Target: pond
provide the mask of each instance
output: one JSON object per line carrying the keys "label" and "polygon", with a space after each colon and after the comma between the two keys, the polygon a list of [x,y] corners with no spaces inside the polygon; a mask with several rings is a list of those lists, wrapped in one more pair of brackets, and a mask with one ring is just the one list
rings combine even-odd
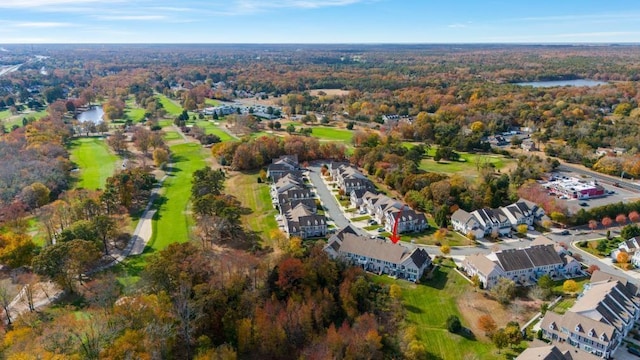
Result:
{"label": "pond", "polygon": [[601,85],[606,85],[607,82],[598,81],[586,79],[576,79],[574,80],[563,80],[545,81],[523,82],[513,83],[516,85],[524,86],[541,87],[551,87],[574,86],[582,86],[591,87]]}
{"label": "pond", "polygon": [[83,122],[90,121],[96,123],[103,121],[103,117],[104,113],[102,106],[95,106],[88,110],[81,113],[77,116],[78,121]]}

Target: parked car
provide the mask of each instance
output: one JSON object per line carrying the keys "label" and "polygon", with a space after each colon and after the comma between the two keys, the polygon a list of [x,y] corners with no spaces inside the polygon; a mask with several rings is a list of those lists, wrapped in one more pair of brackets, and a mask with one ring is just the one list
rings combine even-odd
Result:
{"label": "parked car", "polygon": [[370,219],[369,221],[368,219],[368,224],[371,225],[376,225],[378,224],[376,220],[372,219]]}
{"label": "parked car", "polygon": [[583,202],[580,203],[580,206],[589,206],[589,204],[587,204],[587,203],[583,201]]}
{"label": "parked car", "polygon": [[384,227],[381,227],[376,230],[379,232],[385,232],[386,231]]}
{"label": "parked car", "polygon": [[629,353],[633,355],[640,356],[640,349],[639,349],[635,347],[628,346],[627,349]]}

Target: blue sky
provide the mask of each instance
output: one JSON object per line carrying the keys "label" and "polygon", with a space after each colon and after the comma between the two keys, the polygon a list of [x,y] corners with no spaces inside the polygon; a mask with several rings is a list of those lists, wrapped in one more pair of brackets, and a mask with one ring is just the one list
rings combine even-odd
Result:
{"label": "blue sky", "polygon": [[546,0],[530,1],[432,0],[159,0],[0,0],[0,44],[15,43],[551,43],[640,42],[640,3],[636,0],[580,1]]}

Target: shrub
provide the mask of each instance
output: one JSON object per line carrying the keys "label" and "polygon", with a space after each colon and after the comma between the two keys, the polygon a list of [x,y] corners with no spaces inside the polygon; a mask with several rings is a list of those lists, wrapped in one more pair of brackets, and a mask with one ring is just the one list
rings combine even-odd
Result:
{"label": "shrub", "polygon": [[456,315],[452,315],[447,318],[447,330],[451,333],[457,333],[463,328],[459,319]]}

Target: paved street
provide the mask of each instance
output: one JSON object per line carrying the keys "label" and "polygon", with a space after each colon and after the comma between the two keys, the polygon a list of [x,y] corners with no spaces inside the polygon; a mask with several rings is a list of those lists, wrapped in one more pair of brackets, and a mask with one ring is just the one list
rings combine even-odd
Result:
{"label": "paved street", "polygon": [[308,167],[309,171],[309,179],[316,189],[317,194],[321,202],[325,209],[326,213],[336,225],[337,229],[343,228],[350,224],[350,221],[346,218],[344,214],[340,209],[337,200],[333,194],[322,179],[322,175],[320,171],[321,167],[320,163],[314,163]]}

